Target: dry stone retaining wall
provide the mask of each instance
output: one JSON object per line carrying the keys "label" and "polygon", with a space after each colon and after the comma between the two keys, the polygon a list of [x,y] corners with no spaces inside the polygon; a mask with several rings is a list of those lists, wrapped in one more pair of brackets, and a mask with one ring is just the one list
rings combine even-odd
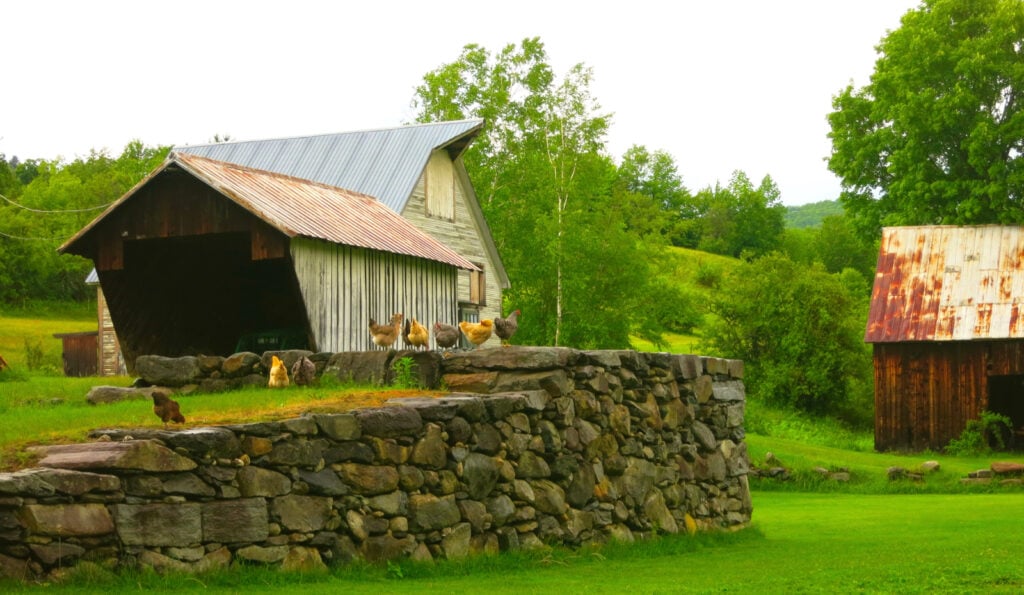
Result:
{"label": "dry stone retaining wall", "polygon": [[[267,564],[301,570],[358,559],[377,561],[397,558],[440,559],[555,544],[578,545],[703,529],[743,527],[753,512],[746,475],[749,468],[743,425],[745,395],[741,362],[685,355],[511,347],[440,356],[434,353],[313,354],[319,373],[345,377],[369,374],[387,380],[394,357],[413,356],[420,380],[441,381],[454,392],[441,398],[392,399],[385,407],[229,426],[162,430],[98,430],[93,443],[44,447],[40,467],[0,475],[0,572],[17,578],[59,573],[77,564],[149,566],[162,570],[200,571],[240,563]],[[165,384],[214,387],[235,377],[255,383],[270,355],[241,354],[227,358],[140,358],[138,369]],[[289,364],[303,353],[285,352]]]}

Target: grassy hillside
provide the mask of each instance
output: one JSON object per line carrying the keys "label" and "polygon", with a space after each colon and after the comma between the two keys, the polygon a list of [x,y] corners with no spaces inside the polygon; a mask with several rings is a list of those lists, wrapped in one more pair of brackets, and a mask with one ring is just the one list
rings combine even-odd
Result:
{"label": "grassy hillside", "polygon": [[[669,246],[665,249],[663,260],[659,265],[661,274],[681,287],[685,294],[692,295],[698,307],[703,308],[709,301],[712,293],[723,276],[739,265],[739,261],[731,257],[713,254],[696,250]],[[699,326],[692,335],[668,333],[663,337],[664,344],[658,345],[635,337],[631,339],[632,346],[639,351],[657,352],[664,351],[675,353],[699,353],[700,329]]]}
{"label": "grassy hillside", "polygon": [[96,306],[93,302],[80,304],[70,303],[54,303],[34,304],[28,309],[0,309],[0,353],[13,369],[22,371],[26,369],[31,350],[42,349],[42,364],[48,372],[56,374],[62,372],[62,342],[54,334],[97,330]]}

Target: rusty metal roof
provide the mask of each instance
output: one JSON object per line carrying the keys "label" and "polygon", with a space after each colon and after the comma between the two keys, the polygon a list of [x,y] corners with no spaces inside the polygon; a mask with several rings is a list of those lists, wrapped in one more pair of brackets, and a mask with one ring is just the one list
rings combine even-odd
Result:
{"label": "rusty metal roof", "polygon": [[864,341],[871,343],[918,341],[957,341],[1024,338],[1024,227],[988,225],[984,226],[929,226],[884,228],[882,238]]}
{"label": "rusty metal roof", "polygon": [[306,180],[191,155],[171,152],[166,162],[58,249],[63,252],[152,179],[171,168],[178,166],[279,231],[290,237],[301,236],[351,246],[422,258],[469,270],[480,270],[477,266],[419,229],[371,196]]}
{"label": "rusty metal roof", "polygon": [[478,270],[475,265],[422,231],[371,196],[336,187],[187,154],[174,154],[172,158],[185,169],[269,224],[291,237],[299,236],[320,239],[335,243],[412,256],[449,264],[463,269]]}
{"label": "rusty metal roof", "polygon": [[217,160],[318,182],[363,193],[375,197],[397,213],[402,212],[434,149],[447,148],[455,159],[481,131],[484,123],[480,118],[378,129],[287,138],[219,143],[174,147],[174,152],[194,154]]}

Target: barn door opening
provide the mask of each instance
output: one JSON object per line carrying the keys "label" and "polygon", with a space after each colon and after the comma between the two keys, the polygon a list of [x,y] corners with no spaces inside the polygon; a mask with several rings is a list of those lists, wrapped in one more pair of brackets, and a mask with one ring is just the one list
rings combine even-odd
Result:
{"label": "barn door opening", "polygon": [[298,328],[299,340],[287,345],[262,346],[263,350],[305,348],[308,324],[290,259],[281,258],[252,261],[249,233],[224,233],[193,236],[125,241],[125,267],[123,271],[101,272],[101,280],[126,359],[131,365],[139,355],[161,355],[173,357],[202,354],[227,356],[236,352],[241,338],[248,336],[279,338]]}
{"label": "barn door opening", "polygon": [[1010,417],[1014,436],[1010,436],[1015,448],[1020,448],[1024,443],[1024,375],[1002,375],[998,376],[989,376],[988,381],[989,388],[988,411]]}

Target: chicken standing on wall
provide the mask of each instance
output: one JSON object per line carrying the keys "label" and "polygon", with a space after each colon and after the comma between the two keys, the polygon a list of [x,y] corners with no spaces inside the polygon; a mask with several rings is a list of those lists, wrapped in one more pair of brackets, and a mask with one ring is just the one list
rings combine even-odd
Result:
{"label": "chicken standing on wall", "polygon": [[429,332],[427,328],[422,325],[413,317],[405,322],[403,334],[403,338],[407,346],[419,348],[422,347],[428,347],[429,343]]}
{"label": "chicken standing on wall", "polygon": [[308,357],[303,356],[293,364],[291,371],[292,381],[299,386],[305,386],[312,385],[315,380],[316,366]]}
{"label": "chicken standing on wall", "polygon": [[389,350],[399,336],[402,326],[403,315],[400,313],[392,314],[390,324],[384,325],[377,324],[373,318],[370,319],[368,327],[374,344]]}
{"label": "chicken standing on wall", "polygon": [[163,421],[165,428],[169,422],[185,424],[185,417],[181,414],[179,404],[174,400],[169,397],[170,393],[162,389],[155,389],[152,393],[153,408],[154,413]]}
{"label": "chicken standing on wall", "polygon": [[478,323],[474,323],[462,320],[459,324],[460,329],[470,342],[478,347],[489,339],[492,333],[493,327],[493,321],[490,319],[484,319]]}
{"label": "chicken standing on wall", "polygon": [[520,315],[520,310],[516,308],[508,317],[504,318],[499,317],[494,319],[494,333],[501,339],[501,343],[504,348],[510,345],[509,340],[516,332],[518,328],[517,316]]}
{"label": "chicken standing on wall", "polygon": [[451,349],[457,344],[460,336],[459,329],[451,325],[435,322],[434,327],[434,338],[439,348],[446,349]]}
{"label": "chicken standing on wall", "polygon": [[268,386],[271,388],[284,388],[289,385],[288,372],[284,363],[276,355],[272,355],[272,365],[269,377]]}

